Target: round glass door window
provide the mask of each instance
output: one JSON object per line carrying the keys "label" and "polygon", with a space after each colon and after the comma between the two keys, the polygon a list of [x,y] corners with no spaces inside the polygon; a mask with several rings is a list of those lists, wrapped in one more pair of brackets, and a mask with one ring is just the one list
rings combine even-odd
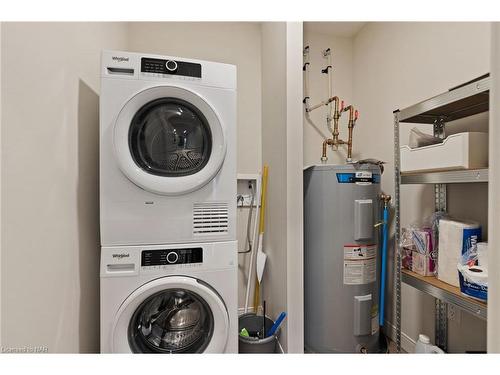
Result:
{"label": "round glass door window", "polygon": [[128,328],[128,339],[130,347],[134,353],[202,353],[213,336],[214,321],[212,313],[207,303],[198,295],[191,291],[180,289],[169,289],[154,294],[141,303],[133,315]]}
{"label": "round glass door window", "polygon": [[132,119],[129,131],[129,145],[132,157],[135,163],[146,172],[158,176],[171,177],[192,175],[200,171],[207,163],[210,157],[212,146],[212,136],[209,124],[203,113],[187,101],[176,98],[160,98],[146,104],[140,108]]}

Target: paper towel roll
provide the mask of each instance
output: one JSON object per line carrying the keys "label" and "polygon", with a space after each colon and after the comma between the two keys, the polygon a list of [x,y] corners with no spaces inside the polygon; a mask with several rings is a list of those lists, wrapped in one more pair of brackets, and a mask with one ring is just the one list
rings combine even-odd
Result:
{"label": "paper towel roll", "polygon": [[457,269],[457,265],[463,252],[464,252],[473,245],[481,240],[481,228],[479,224],[471,222],[465,222],[448,219],[441,219],[439,222],[439,238],[438,261],[438,279],[449,284],[459,287],[459,282]]}

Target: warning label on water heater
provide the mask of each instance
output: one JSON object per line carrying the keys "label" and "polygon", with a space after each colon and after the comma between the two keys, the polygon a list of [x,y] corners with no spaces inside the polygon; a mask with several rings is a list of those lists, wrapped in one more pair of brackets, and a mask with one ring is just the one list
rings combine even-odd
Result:
{"label": "warning label on water heater", "polygon": [[343,281],[344,285],[358,285],[371,283],[376,281],[376,245],[344,245],[344,267]]}

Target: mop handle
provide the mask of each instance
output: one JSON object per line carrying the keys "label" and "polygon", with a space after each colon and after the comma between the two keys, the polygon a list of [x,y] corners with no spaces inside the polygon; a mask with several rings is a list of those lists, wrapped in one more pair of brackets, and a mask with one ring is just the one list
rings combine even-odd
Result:
{"label": "mop handle", "polygon": [[279,316],[276,321],[267,333],[266,337],[270,337],[270,336],[274,335],[277,330],[286,316],[287,315],[286,312],[282,312]]}
{"label": "mop handle", "polygon": [[[262,180],[261,206],[261,208],[259,220],[259,234],[260,234],[264,233],[265,223],[265,213],[266,201],[267,191],[268,171],[269,168],[266,164],[263,169]],[[260,247],[260,243],[259,241],[259,245]]]}

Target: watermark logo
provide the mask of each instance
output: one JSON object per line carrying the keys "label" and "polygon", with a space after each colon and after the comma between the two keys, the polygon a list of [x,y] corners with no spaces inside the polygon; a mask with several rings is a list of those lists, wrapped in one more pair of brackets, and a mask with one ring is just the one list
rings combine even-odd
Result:
{"label": "watermark logo", "polygon": [[1,353],[7,354],[24,353],[48,353],[48,347],[46,346],[33,346],[11,347],[6,347],[2,346],[1,349]]}

